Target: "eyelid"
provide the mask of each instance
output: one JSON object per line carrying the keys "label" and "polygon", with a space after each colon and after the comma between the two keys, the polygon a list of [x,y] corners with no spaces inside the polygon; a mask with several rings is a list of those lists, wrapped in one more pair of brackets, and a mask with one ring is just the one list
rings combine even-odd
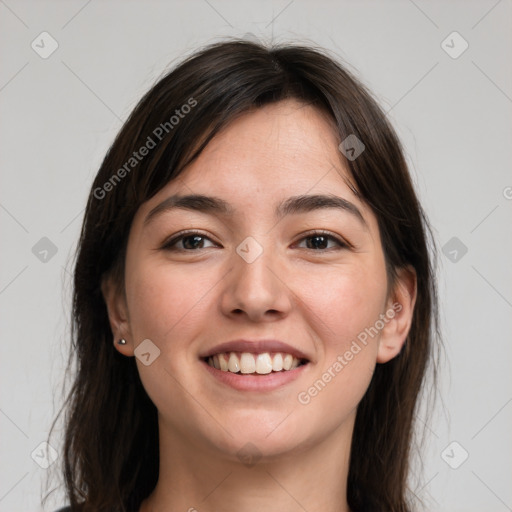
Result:
{"label": "eyelid", "polygon": [[[211,236],[198,230],[192,229],[178,232],[174,234],[163,242],[160,247],[160,249],[165,250],[170,250],[172,247],[174,245],[182,239],[189,236],[197,235],[209,240],[218,245],[218,243],[213,240]],[[177,251],[188,252],[193,252],[195,251],[183,249],[173,249]]]}
{"label": "eyelid", "polygon": [[[304,240],[310,238],[317,236],[322,236],[335,241],[340,246],[336,249],[339,250],[355,247],[344,238],[334,233],[327,230],[318,229],[314,229],[301,234],[297,241],[293,243],[295,245]],[[174,234],[168,239],[164,241],[160,248],[163,250],[171,250],[172,246],[188,236],[196,235],[209,240],[215,244],[219,245],[211,236],[198,230],[191,229],[178,232]],[[333,251],[333,248],[320,250],[306,248],[306,250],[312,251],[318,253]],[[173,250],[184,252],[198,252],[198,250],[174,249]]]}
{"label": "eyelid", "polygon": [[[344,238],[334,233],[327,230],[319,229],[314,229],[301,234],[300,237],[296,243],[303,241],[305,239],[310,238],[316,236],[323,236],[329,238],[333,240],[339,244],[339,249],[348,248],[353,248],[354,246]],[[315,252],[330,252],[329,248],[324,250],[306,249]]]}

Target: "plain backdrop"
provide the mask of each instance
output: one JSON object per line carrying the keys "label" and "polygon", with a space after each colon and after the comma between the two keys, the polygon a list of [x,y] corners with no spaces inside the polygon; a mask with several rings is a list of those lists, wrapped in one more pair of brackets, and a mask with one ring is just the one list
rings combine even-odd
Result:
{"label": "plain backdrop", "polygon": [[[433,226],[440,253],[440,287],[445,353],[441,370],[441,399],[433,415],[417,418],[428,425],[428,444],[422,457],[424,472],[413,491],[428,503],[428,511],[459,512],[504,512],[512,510],[512,394],[511,377],[512,351],[511,220],[512,200],[512,129],[511,0],[451,1],[404,0],[390,1],[317,1],[295,0],[255,1],[198,0],[182,1],[28,1],[0,0],[1,67],[0,72],[0,212],[1,236],[0,291],[1,322],[0,461],[0,512],[38,511],[48,472],[58,467],[61,447],[56,437],[51,449],[44,445],[52,420],[60,406],[69,340],[70,282],[73,256],[88,191],[105,152],[137,101],[162,73],[198,47],[232,35],[277,42],[315,43],[334,52],[376,95],[401,137],[418,191]],[[51,511],[66,503],[60,487],[46,509]]]}

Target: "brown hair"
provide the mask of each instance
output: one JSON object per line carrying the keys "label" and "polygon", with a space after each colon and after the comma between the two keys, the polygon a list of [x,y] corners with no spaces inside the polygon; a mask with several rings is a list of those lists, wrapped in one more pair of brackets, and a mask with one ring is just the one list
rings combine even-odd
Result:
{"label": "brown hair", "polygon": [[[74,277],[72,339],[68,368],[75,362],[77,373],[66,401],[63,471],[67,494],[73,511],[137,511],[143,499],[151,493],[157,483],[159,459],[157,411],[140,382],[134,358],[124,357],[112,347],[112,334],[100,286],[103,276],[113,275],[122,290],[126,245],[133,217],[140,206],[181,173],[199,154],[220,129],[248,110],[290,97],[315,106],[329,115],[341,141],[353,133],[366,145],[360,157],[346,162],[359,197],[371,207],[378,221],[390,284],[399,268],[412,265],[417,274],[417,298],[411,328],[401,354],[386,364],[378,364],[368,389],[358,407],[352,443],[347,492],[348,503],[353,511],[410,512],[412,502],[406,492],[415,422],[414,418],[427,369],[431,367],[436,382],[435,348],[438,337],[437,296],[433,261],[429,252],[430,230],[413,188],[400,143],[386,116],[364,86],[324,50],[294,45],[266,46],[243,40],[227,40],[199,50],[158,81],[138,103],[108,151],[94,181],[88,201],[79,242]],[[150,139],[156,143],[144,158],[131,161],[132,154],[148,144]]]}

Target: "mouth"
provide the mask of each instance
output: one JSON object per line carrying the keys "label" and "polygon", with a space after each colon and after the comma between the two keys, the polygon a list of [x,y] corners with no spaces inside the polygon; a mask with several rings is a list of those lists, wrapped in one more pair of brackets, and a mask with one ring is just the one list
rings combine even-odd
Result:
{"label": "mouth", "polygon": [[222,352],[199,358],[211,367],[224,372],[247,376],[260,376],[284,372],[289,372],[308,364],[309,360],[305,358],[299,358],[289,353],[283,352],[262,352],[258,353],[244,352]]}
{"label": "mouth", "polygon": [[268,392],[286,388],[306,374],[315,363],[310,356],[303,352],[299,348],[279,340],[264,339],[256,340],[240,339],[221,343],[199,354],[199,358],[204,368],[216,382],[223,386],[227,386],[238,391],[251,392]]}

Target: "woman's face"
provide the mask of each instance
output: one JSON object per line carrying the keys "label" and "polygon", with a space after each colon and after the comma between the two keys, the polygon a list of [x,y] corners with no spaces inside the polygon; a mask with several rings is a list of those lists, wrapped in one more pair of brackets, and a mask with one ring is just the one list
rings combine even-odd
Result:
{"label": "woman's face", "polygon": [[[350,179],[338,147],[339,141],[325,116],[314,108],[288,100],[243,115],[212,140],[196,161],[139,209],[133,221],[126,253],[125,297],[106,295],[114,332],[129,343],[116,349],[128,356],[135,355],[142,383],[159,412],[160,428],[176,438],[233,460],[249,450],[269,457],[309,447],[338,431],[351,432],[355,411],[370,382],[376,362],[385,362],[398,354],[404,337],[399,323],[410,310],[399,303],[400,295],[387,294],[386,267],[375,216],[346,183]],[[279,352],[284,360],[300,353],[308,362],[292,370],[280,369]],[[177,207],[169,197],[199,195],[215,198]],[[214,368],[203,357],[218,352],[232,371]],[[186,230],[194,232],[179,240],[174,236]],[[246,344],[217,346],[242,339]],[[273,339],[287,345],[260,344]],[[328,196],[332,202],[325,201],[311,196]],[[246,373],[235,373],[238,364]],[[258,365],[259,376],[250,364]]]}

